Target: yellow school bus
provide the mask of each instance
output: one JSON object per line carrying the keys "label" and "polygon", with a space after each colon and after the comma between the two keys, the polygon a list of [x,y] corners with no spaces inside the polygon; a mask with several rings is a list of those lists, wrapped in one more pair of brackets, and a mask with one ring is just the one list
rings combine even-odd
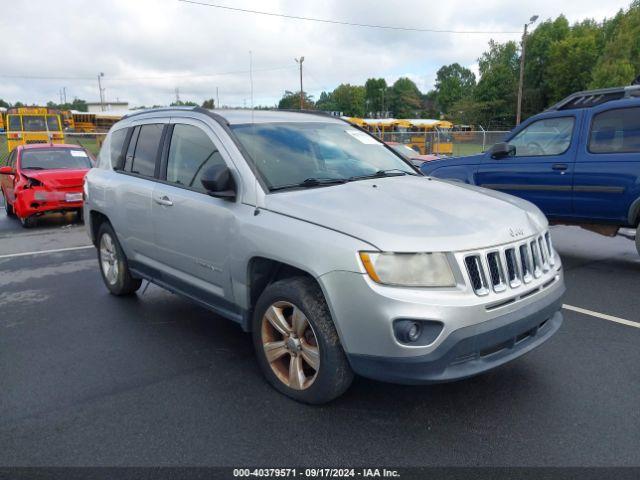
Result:
{"label": "yellow school bus", "polygon": [[453,151],[453,146],[451,132],[453,125],[450,121],[430,119],[404,119],[404,125],[400,128],[405,131],[410,132],[408,144],[411,148],[417,148],[421,154],[452,155]]}
{"label": "yellow school bus", "polygon": [[57,111],[43,107],[19,107],[7,109],[6,120],[7,144],[9,152],[19,145],[41,143],[64,143],[64,136],[59,113]]}

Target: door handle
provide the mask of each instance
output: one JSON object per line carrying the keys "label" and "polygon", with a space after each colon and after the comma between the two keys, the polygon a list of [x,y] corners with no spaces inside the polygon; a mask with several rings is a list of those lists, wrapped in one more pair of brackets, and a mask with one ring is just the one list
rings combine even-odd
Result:
{"label": "door handle", "polygon": [[568,169],[568,165],[567,164],[557,163],[555,164],[553,164],[552,169],[558,171],[565,171]]}
{"label": "door handle", "polygon": [[173,203],[166,195],[158,198],[155,198],[155,202],[160,205],[165,206],[171,206],[174,204]]}

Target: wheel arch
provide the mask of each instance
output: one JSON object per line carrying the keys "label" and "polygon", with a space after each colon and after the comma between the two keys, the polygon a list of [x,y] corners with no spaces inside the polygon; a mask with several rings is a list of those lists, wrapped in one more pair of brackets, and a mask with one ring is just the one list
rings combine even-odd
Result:
{"label": "wheel arch", "polygon": [[304,277],[308,278],[317,284],[320,289],[325,293],[320,283],[315,276],[306,270],[285,262],[264,256],[255,256],[250,259],[247,266],[247,302],[248,308],[245,323],[245,330],[249,331],[251,328],[251,319],[253,315],[255,306],[259,297],[270,284],[283,279],[297,277]]}
{"label": "wheel arch", "polygon": [[98,235],[99,230],[101,226],[104,222],[111,224],[109,218],[104,214],[96,210],[91,210],[89,219],[84,219],[89,221],[89,231],[91,235],[91,239],[93,244],[97,247]]}
{"label": "wheel arch", "polygon": [[628,220],[629,224],[633,226],[638,227],[640,220],[640,197],[632,202],[628,212]]}

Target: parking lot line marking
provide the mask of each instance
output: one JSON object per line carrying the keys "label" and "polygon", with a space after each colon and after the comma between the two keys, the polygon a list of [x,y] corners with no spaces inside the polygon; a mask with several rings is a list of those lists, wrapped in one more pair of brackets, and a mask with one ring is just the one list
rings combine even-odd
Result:
{"label": "parking lot line marking", "polygon": [[569,310],[591,316],[614,322],[633,327],[640,328],[640,322],[636,322],[624,319],[614,316],[597,312],[579,307],[564,304],[562,308]]}
{"label": "parking lot line marking", "polygon": [[86,246],[73,247],[36,251],[19,253],[0,255],[0,259],[11,258],[26,256],[36,255],[43,254],[57,253],[84,249],[95,248],[94,245],[84,245]]}

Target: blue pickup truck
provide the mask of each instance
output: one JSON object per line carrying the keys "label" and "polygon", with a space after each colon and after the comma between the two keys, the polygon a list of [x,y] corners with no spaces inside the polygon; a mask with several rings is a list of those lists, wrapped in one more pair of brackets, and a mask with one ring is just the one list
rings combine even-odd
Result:
{"label": "blue pickup truck", "polygon": [[[534,203],[546,214],[551,223],[578,225],[605,235],[615,236],[621,227],[637,228],[640,220],[640,85],[625,87],[579,92],[568,97],[544,112],[530,118],[507,135],[503,142],[495,145],[485,153],[466,157],[440,159],[425,163],[420,169],[426,175],[463,182],[516,195]],[[636,234],[636,246],[640,254],[640,235]]]}

